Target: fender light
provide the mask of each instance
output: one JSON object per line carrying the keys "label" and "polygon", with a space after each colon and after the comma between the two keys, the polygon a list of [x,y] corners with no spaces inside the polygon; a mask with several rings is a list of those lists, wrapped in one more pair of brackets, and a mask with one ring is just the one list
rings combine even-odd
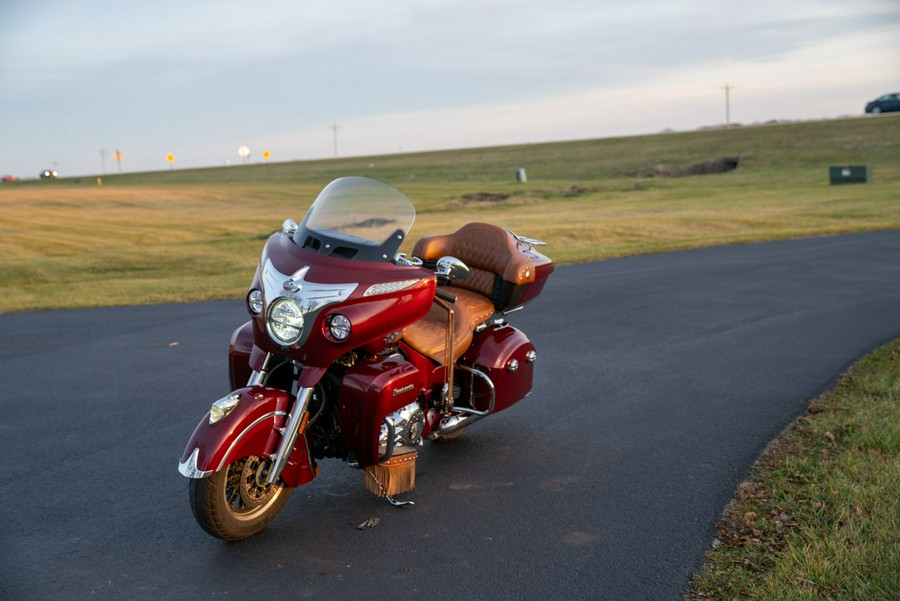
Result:
{"label": "fender light", "polygon": [[215,401],[211,406],[209,418],[209,424],[213,425],[225,418],[228,414],[232,412],[239,402],[240,398],[240,394],[232,394]]}

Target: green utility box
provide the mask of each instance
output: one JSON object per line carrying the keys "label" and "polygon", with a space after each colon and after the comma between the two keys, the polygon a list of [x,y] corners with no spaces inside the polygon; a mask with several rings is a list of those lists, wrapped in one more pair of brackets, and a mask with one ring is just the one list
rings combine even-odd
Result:
{"label": "green utility box", "polygon": [[830,185],[849,183],[867,183],[870,178],[870,170],[869,165],[832,165],[829,169]]}

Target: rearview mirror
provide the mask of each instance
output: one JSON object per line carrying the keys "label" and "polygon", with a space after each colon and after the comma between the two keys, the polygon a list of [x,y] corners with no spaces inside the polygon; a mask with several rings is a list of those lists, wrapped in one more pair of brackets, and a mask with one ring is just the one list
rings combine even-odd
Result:
{"label": "rearview mirror", "polygon": [[443,276],[450,280],[461,280],[468,276],[469,272],[469,268],[460,260],[451,256],[445,256],[437,260],[435,272],[438,276]]}

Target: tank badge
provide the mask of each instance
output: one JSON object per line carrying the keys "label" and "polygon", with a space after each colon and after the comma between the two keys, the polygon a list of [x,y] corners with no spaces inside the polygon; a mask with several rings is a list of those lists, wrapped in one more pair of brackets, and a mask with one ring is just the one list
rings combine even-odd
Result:
{"label": "tank badge", "polygon": [[415,385],[411,384],[393,390],[393,396],[397,396],[413,389]]}

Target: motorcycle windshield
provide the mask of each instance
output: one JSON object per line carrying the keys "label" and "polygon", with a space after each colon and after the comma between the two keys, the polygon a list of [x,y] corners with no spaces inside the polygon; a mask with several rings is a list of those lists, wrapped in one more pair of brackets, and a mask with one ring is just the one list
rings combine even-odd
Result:
{"label": "motorcycle windshield", "polygon": [[401,192],[384,183],[364,177],[343,177],[333,181],[323,189],[310,208],[293,238],[296,244],[323,254],[367,261],[387,261],[393,257],[412,226],[415,218],[415,209],[410,199]]}

